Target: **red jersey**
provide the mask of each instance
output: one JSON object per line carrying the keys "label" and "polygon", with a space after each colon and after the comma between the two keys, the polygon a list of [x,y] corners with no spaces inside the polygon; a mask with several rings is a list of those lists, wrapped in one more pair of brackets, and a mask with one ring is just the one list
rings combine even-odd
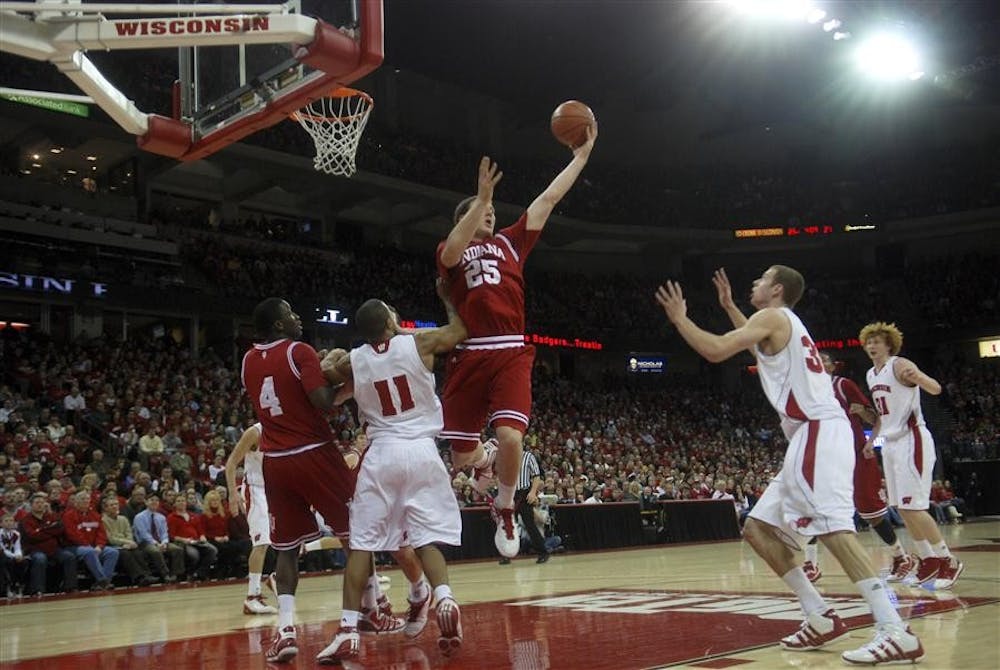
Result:
{"label": "red jersey", "polygon": [[439,244],[436,255],[438,274],[449,282],[449,297],[465,324],[470,339],[503,335],[523,335],[525,327],[524,288],[523,269],[527,256],[539,238],[541,231],[527,231],[527,215],[526,211],[516,223],[485,239],[473,239],[465,250],[459,263],[451,268],[446,268],[440,258],[446,242]]}
{"label": "red jersey", "polygon": [[265,452],[286,451],[303,447],[312,447],[330,442],[332,438],[331,430],[322,412],[312,405],[307,393],[328,384],[320,369],[318,354],[309,344],[283,339],[265,344],[257,344],[244,355],[241,374],[243,385],[254,407],[255,413],[263,428],[259,449]]}
{"label": "red jersey", "polygon": [[855,414],[851,414],[849,410],[852,403],[858,403],[867,408],[873,408],[868,398],[852,380],[839,376],[833,375],[833,384],[835,396],[850,420],[855,440],[856,453],[860,453],[866,441],[863,424],[860,417]]}
{"label": "red jersey", "polygon": [[76,546],[104,547],[108,542],[107,535],[100,516],[93,509],[82,512],[74,508],[69,508],[63,514],[63,521],[65,537],[68,544]]}

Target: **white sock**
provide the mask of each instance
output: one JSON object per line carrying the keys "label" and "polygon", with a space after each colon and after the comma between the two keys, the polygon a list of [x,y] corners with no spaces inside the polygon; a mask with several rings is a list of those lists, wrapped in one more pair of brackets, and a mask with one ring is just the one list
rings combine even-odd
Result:
{"label": "white sock", "polygon": [[496,501],[496,507],[506,509],[514,508],[514,501],[515,487],[506,485],[501,482],[498,485],[498,495]]}
{"label": "white sock", "polygon": [[948,547],[944,540],[942,541],[932,547],[935,555],[941,558],[951,559],[951,554]]}
{"label": "white sock", "polygon": [[821,614],[827,611],[829,607],[823,598],[805,575],[801,567],[795,567],[782,576],[782,579],[797,596],[803,611],[807,616],[811,614]]}
{"label": "white sock", "polygon": [[891,547],[893,557],[901,557],[905,555],[905,551],[900,541],[898,539]]}
{"label": "white sock", "polygon": [[854,583],[871,608],[874,619],[878,623],[901,624],[901,617],[890,601],[887,592],[888,587],[878,578],[873,577]]}
{"label": "white sock", "polygon": [[287,627],[294,627],[295,603],[295,596],[287,594],[278,595],[278,604],[279,608],[278,621],[278,628],[281,632]]}
{"label": "white sock", "polygon": [[341,627],[347,627],[356,628],[359,620],[360,614],[358,611],[342,610]]}
{"label": "white sock", "polygon": [[261,585],[262,573],[249,573],[249,577],[248,596],[257,596],[261,594]]}
{"label": "white sock", "polygon": [[410,583],[410,591],[409,600],[412,602],[422,602],[428,594],[427,583],[422,577],[416,582]]}
{"label": "white sock", "polygon": [[921,559],[930,558],[935,556],[934,552],[928,540],[915,540],[914,543],[915,548],[918,555]]}
{"label": "white sock", "polygon": [[371,610],[376,608],[378,598],[381,594],[380,588],[378,584],[377,576],[373,573],[368,579],[362,594],[362,600],[361,604],[362,608]]}
{"label": "white sock", "polygon": [[811,563],[818,568],[818,544],[806,544],[804,551],[805,553],[805,561]]}
{"label": "white sock", "polygon": [[442,584],[436,587],[435,586],[433,593],[435,602],[439,602],[444,599],[449,598],[454,600],[454,598],[449,585],[447,584]]}
{"label": "white sock", "polygon": [[322,549],[321,540],[315,540],[305,544],[305,550],[308,554],[308,552],[316,551]]}

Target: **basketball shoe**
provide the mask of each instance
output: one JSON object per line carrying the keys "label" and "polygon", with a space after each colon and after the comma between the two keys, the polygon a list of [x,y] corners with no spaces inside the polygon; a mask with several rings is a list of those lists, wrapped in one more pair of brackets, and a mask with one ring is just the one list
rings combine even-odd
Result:
{"label": "basketball shoe", "polygon": [[816,582],[821,578],[822,574],[818,566],[810,561],[806,561],[803,565],[803,570],[807,579],[811,582]]}
{"label": "basketball shoe", "polygon": [[279,631],[266,651],[265,654],[266,661],[270,663],[282,663],[290,661],[297,655],[298,651],[295,630],[293,626],[288,626]]}
{"label": "basketball shoe", "polygon": [[964,565],[960,560],[953,556],[946,558],[940,558],[941,564],[934,585],[935,589],[950,589],[957,580],[964,569]]}
{"label": "basketball shoe", "polygon": [[278,614],[278,609],[266,603],[263,595],[259,594],[254,596],[249,596],[244,600],[243,610],[244,614],[251,615]]}
{"label": "basketball shoe", "polygon": [[318,664],[340,665],[343,661],[357,659],[360,651],[360,637],[357,628],[340,626],[331,643],[317,655],[316,660]]}
{"label": "basketball shoe", "polygon": [[847,635],[849,631],[846,625],[834,611],[831,609],[821,614],[814,614],[808,615],[801,625],[798,631],[781,639],[781,644],[784,649],[794,651],[809,651],[821,648]]}
{"label": "basketball shoe", "polygon": [[943,566],[947,566],[947,560],[937,557],[919,558],[919,565],[916,574],[916,583],[920,585],[932,582],[938,575]]}
{"label": "basketball shoe", "polygon": [[513,558],[518,555],[520,547],[520,528],[514,516],[514,509],[501,509],[495,507],[495,501],[490,500],[490,513],[497,526],[494,538],[496,548],[501,555],[506,558]]}
{"label": "basketball shoe", "polygon": [[886,578],[886,582],[899,582],[903,581],[917,568],[918,562],[913,555],[904,553],[903,555],[894,557],[890,574]]}
{"label": "basketball shoe", "polygon": [[357,628],[358,632],[365,635],[392,634],[403,631],[406,626],[406,620],[393,615],[391,604],[383,594],[378,599],[376,609],[362,608]]}
{"label": "basketball shoe", "polygon": [[888,624],[876,624],[876,631],[872,640],[867,644],[855,650],[842,653],[842,660],[848,664],[872,666],[882,664],[914,664],[922,660],[924,656],[924,651],[919,640],[904,623]]}
{"label": "basketball shoe", "polygon": [[405,637],[412,639],[417,637],[421,634],[425,627],[428,619],[428,615],[431,602],[431,592],[429,586],[427,588],[427,594],[423,600],[415,602],[408,599],[409,607],[406,618],[404,633]]}
{"label": "basketball shoe", "polygon": [[445,656],[449,656],[457,651],[462,645],[462,631],[460,610],[456,601],[451,598],[444,598],[437,604],[436,615],[439,631],[438,647]]}
{"label": "basketball shoe", "polygon": [[498,442],[494,437],[483,443],[483,447],[487,460],[485,466],[473,468],[473,486],[479,493],[483,494],[487,492],[492,483],[495,476],[494,467],[498,451]]}

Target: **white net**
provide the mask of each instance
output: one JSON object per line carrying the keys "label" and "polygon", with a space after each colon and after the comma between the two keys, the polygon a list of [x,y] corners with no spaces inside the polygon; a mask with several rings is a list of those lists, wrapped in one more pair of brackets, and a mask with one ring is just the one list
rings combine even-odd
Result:
{"label": "white net", "polygon": [[341,88],[324,97],[318,99],[291,115],[313,138],[316,149],[314,160],[314,169],[333,175],[351,177],[356,171],[355,157],[360,138],[367,123],[373,104],[371,97],[363,92],[346,88]]}

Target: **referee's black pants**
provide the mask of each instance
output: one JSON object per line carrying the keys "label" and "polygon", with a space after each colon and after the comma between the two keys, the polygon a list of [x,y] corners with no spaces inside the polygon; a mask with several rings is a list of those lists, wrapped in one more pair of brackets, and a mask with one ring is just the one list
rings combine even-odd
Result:
{"label": "referee's black pants", "polygon": [[546,549],[544,536],[539,529],[536,523],[534,513],[534,506],[528,503],[526,499],[528,491],[516,491],[515,500],[515,507],[516,513],[529,536],[531,544],[536,554],[540,557],[548,554]]}

